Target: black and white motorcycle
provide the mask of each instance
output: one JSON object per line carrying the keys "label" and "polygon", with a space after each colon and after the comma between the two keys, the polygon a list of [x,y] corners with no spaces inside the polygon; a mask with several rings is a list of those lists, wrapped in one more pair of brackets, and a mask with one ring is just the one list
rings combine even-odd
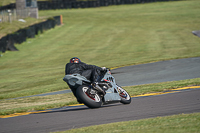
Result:
{"label": "black and white motorcycle", "polygon": [[100,83],[98,83],[98,86],[105,90],[106,94],[102,94],[102,92],[91,85],[91,81],[87,79],[79,74],[64,75],[66,76],[63,79],[69,86],[72,91],[75,92],[75,97],[76,95],[77,100],[85,105],[90,108],[98,108],[102,106],[104,104],[108,104],[113,103],[120,102],[124,104],[130,104],[131,102],[131,98],[127,91],[125,90],[121,87],[116,84],[115,79],[111,74],[110,70],[108,69],[107,69]]}

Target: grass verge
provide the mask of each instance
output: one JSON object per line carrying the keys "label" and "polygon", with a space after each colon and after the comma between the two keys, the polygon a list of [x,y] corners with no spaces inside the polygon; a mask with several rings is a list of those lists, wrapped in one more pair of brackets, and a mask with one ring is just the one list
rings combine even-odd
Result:
{"label": "grass verge", "polygon": [[[74,97],[72,93],[68,93],[64,94],[52,95],[46,96],[42,96],[26,98],[19,99],[5,100],[1,100],[0,103],[0,115],[7,115],[15,113],[19,113],[23,112],[39,110],[44,110],[48,109],[57,108],[63,107],[68,105],[77,104],[76,98]],[[172,89],[178,88],[195,85],[200,85],[200,78],[195,78],[197,79],[192,79],[177,81],[167,82],[152,84],[142,85],[134,86],[130,86],[124,87],[129,93],[132,96],[134,96],[142,94],[156,92],[160,92]]]}
{"label": "grass verge", "polygon": [[119,133],[123,132],[130,133],[162,133],[199,133],[200,129],[200,113],[195,113],[191,114],[182,114],[170,116],[145,119],[132,121],[120,122],[115,123],[107,124],[92,126],[81,128],[69,130],[61,132],[55,132],[58,133],[94,133],[92,132],[99,133]]}

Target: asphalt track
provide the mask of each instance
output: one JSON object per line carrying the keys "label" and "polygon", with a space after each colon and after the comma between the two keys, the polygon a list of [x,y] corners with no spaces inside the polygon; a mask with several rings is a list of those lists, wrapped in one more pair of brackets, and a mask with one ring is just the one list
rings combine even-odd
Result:
{"label": "asphalt track", "polygon": [[118,85],[125,86],[138,85],[145,84],[162,82],[173,81],[188,79],[196,78],[200,78],[200,57],[197,57],[193,58],[179,59],[173,60],[163,61],[145,64],[129,66],[125,67],[118,68],[111,71],[116,80]]}
{"label": "asphalt track", "polygon": [[[6,118],[0,118],[0,133],[27,133],[25,132],[34,133],[43,133],[57,131],[61,131],[76,128],[94,125],[103,124],[122,121],[135,120],[160,116],[166,116],[176,114],[189,113],[200,112],[200,87],[195,89],[184,89],[184,91],[178,90],[172,92],[168,92],[152,96],[145,96],[133,97],[130,105],[124,105],[119,103],[110,105],[105,105],[98,109],[90,109],[83,105],[75,106],[70,106],[63,108],[46,111],[40,113],[36,113],[14,117]],[[154,63],[150,63],[145,65],[141,65],[131,66],[123,70],[120,68],[113,70],[114,75],[119,85],[123,84],[128,85],[133,82],[133,84],[144,84],[147,82],[140,82],[139,79],[153,83],[154,82],[159,82],[195,78],[200,77],[200,57],[196,58],[183,59],[177,60],[173,60]],[[138,72],[142,72],[146,75],[142,75]],[[168,79],[160,78],[163,76]],[[120,78],[118,75],[124,76]],[[131,75],[130,71],[134,72]]]}

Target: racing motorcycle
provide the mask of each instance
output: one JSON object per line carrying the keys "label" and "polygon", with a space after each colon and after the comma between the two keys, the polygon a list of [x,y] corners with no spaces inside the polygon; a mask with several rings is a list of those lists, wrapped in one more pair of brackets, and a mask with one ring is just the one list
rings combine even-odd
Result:
{"label": "racing motorcycle", "polygon": [[110,69],[106,69],[101,80],[102,81],[98,83],[98,86],[105,90],[105,94],[101,94],[103,93],[98,89],[92,85],[91,81],[87,79],[79,74],[75,74],[65,75],[65,77],[63,79],[68,85],[73,92],[79,102],[79,103],[83,103],[85,105],[90,108],[98,108],[105,104],[120,102],[124,104],[130,104],[131,102],[131,98],[127,91],[121,87],[117,85],[115,79],[111,74]]}

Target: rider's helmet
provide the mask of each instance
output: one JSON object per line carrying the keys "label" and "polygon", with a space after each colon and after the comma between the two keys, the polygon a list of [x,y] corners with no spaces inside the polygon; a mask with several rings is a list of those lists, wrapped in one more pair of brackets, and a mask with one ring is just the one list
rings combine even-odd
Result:
{"label": "rider's helmet", "polygon": [[81,61],[78,57],[74,57],[70,59],[70,63],[80,63]]}

